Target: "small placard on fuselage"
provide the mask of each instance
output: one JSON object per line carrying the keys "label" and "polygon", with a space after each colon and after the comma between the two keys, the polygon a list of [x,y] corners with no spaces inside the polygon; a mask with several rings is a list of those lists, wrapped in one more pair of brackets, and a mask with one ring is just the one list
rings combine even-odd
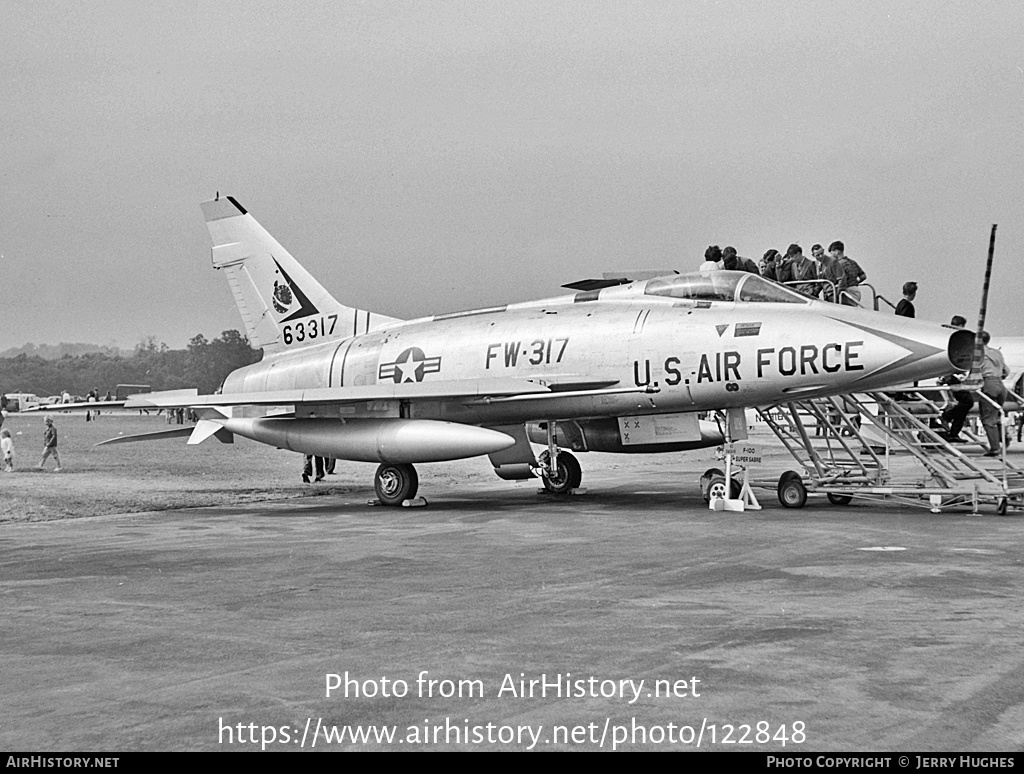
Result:
{"label": "small placard on fuselage", "polygon": [[698,441],[702,438],[696,412],[637,416],[618,418],[620,436],[623,446]]}

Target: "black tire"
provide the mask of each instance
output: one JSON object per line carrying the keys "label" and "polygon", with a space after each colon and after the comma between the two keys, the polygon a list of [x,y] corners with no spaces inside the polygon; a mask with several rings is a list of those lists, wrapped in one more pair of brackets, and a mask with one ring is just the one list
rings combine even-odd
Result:
{"label": "black tire", "polygon": [[560,450],[557,455],[557,472],[554,478],[542,474],[547,468],[550,455],[546,451],[541,454],[540,459],[543,485],[547,491],[556,494],[566,494],[571,490],[579,487],[582,480],[582,471],[580,463],[572,454]]}
{"label": "black tire", "polygon": [[832,493],[828,493],[827,497],[830,503],[834,505],[847,505],[853,500],[852,496]]}
{"label": "black tire", "polygon": [[741,488],[740,484],[735,479],[731,479],[727,498],[726,497],[726,481],[724,476],[716,476],[711,479],[708,488],[708,501],[715,498],[721,499],[738,499],[740,494]]}
{"label": "black tire", "polygon": [[778,499],[783,506],[789,508],[801,508],[806,504],[807,496],[807,491],[799,475],[794,474],[793,476],[787,477],[785,473],[778,484]]}
{"label": "black tire", "polygon": [[711,480],[716,476],[720,476],[725,477],[725,472],[719,468],[708,468],[699,479],[700,489],[700,495],[706,503],[711,503],[711,497],[708,491],[711,487]]}
{"label": "black tire", "polygon": [[377,497],[382,504],[391,506],[399,505],[404,501],[415,497],[418,487],[418,476],[413,465],[405,463],[400,464],[384,463],[379,466],[375,475],[374,486]]}
{"label": "black tire", "polygon": [[1008,498],[1003,497],[998,500],[997,505],[996,511],[998,515],[1002,516],[1006,515],[1008,508]]}
{"label": "black tire", "polygon": [[709,502],[710,500],[709,490],[711,480],[717,476],[724,477],[724,471],[717,468],[710,468],[700,477],[699,482],[702,496],[705,502]]}

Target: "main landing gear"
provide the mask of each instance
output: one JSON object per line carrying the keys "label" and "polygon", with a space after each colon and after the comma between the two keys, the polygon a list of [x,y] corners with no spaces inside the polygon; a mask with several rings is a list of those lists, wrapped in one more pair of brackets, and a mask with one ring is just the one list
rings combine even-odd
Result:
{"label": "main landing gear", "polygon": [[546,432],[547,450],[542,453],[539,458],[539,466],[536,471],[542,479],[544,490],[549,493],[560,495],[569,494],[580,487],[582,479],[582,470],[579,462],[571,453],[559,450],[555,434],[556,423],[549,420],[546,424]]}
{"label": "main landing gear", "polygon": [[378,468],[375,475],[374,486],[377,497],[382,505],[393,506],[401,505],[406,501],[415,498],[418,487],[418,475],[413,465],[406,463],[383,463]]}
{"label": "main landing gear", "polygon": [[[555,422],[547,422],[547,449],[536,458],[536,466],[531,462],[529,466],[533,473],[540,477],[544,486],[543,492],[556,495],[581,494],[582,468],[577,458],[570,453],[559,449],[554,432]],[[374,487],[377,498],[375,504],[387,506],[421,506],[427,503],[421,498],[417,498],[418,474],[411,463],[383,463],[377,469],[374,480]]]}
{"label": "main landing gear", "polygon": [[541,454],[539,459],[540,467],[539,471],[545,490],[553,494],[566,494],[575,489],[579,489],[582,479],[582,471],[580,463],[572,454],[562,451],[556,452],[555,463],[552,467],[550,453],[546,451]]}

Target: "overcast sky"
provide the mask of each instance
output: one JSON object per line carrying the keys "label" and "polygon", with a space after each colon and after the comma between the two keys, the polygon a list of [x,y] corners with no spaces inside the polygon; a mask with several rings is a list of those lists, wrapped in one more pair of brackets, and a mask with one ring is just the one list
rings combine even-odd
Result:
{"label": "overcast sky", "polygon": [[218,192],[233,195],[342,302],[401,318],[559,294],[563,283],[622,268],[696,270],[707,244],[731,245],[755,260],[767,249],[843,240],[880,292],[897,302],[903,281],[919,282],[918,316],[946,323],[955,312],[976,320],[991,224],[999,223],[988,328],[996,335],[1024,335],[1020,296],[1024,288],[1024,2],[864,1],[852,2],[358,2],[0,2],[0,252],[2,258],[0,346],[75,341],[133,346],[145,336],[182,348],[191,336],[242,327],[225,279],[211,268],[208,236],[198,204]]}

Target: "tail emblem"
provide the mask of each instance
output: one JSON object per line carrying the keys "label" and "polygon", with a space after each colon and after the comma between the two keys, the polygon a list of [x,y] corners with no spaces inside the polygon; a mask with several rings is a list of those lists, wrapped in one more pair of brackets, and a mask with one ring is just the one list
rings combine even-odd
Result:
{"label": "tail emblem", "polygon": [[380,363],[378,379],[383,380],[390,379],[395,383],[414,382],[421,382],[426,374],[441,372],[441,357],[426,357],[423,351],[417,347],[412,347],[401,352],[396,361],[388,363]]}
{"label": "tail emblem", "polygon": [[[275,280],[272,295],[273,306],[279,314],[289,314],[279,322],[287,322],[291,320],[312,315],[319,314],[319,310],[310,301],[279,264],[276,259],[273,259],[278,272],[283,278],[283,283]],[[299,302],[299,308],[293,312],[290,311],[295,301]]]}
{"label": "tail emblem", "polygon": [[273,296],[273,304],[278,313],[283,314],[287,312],[293,301],[293,295],[290,288],[287,284],[280,284],[275,280]]}

